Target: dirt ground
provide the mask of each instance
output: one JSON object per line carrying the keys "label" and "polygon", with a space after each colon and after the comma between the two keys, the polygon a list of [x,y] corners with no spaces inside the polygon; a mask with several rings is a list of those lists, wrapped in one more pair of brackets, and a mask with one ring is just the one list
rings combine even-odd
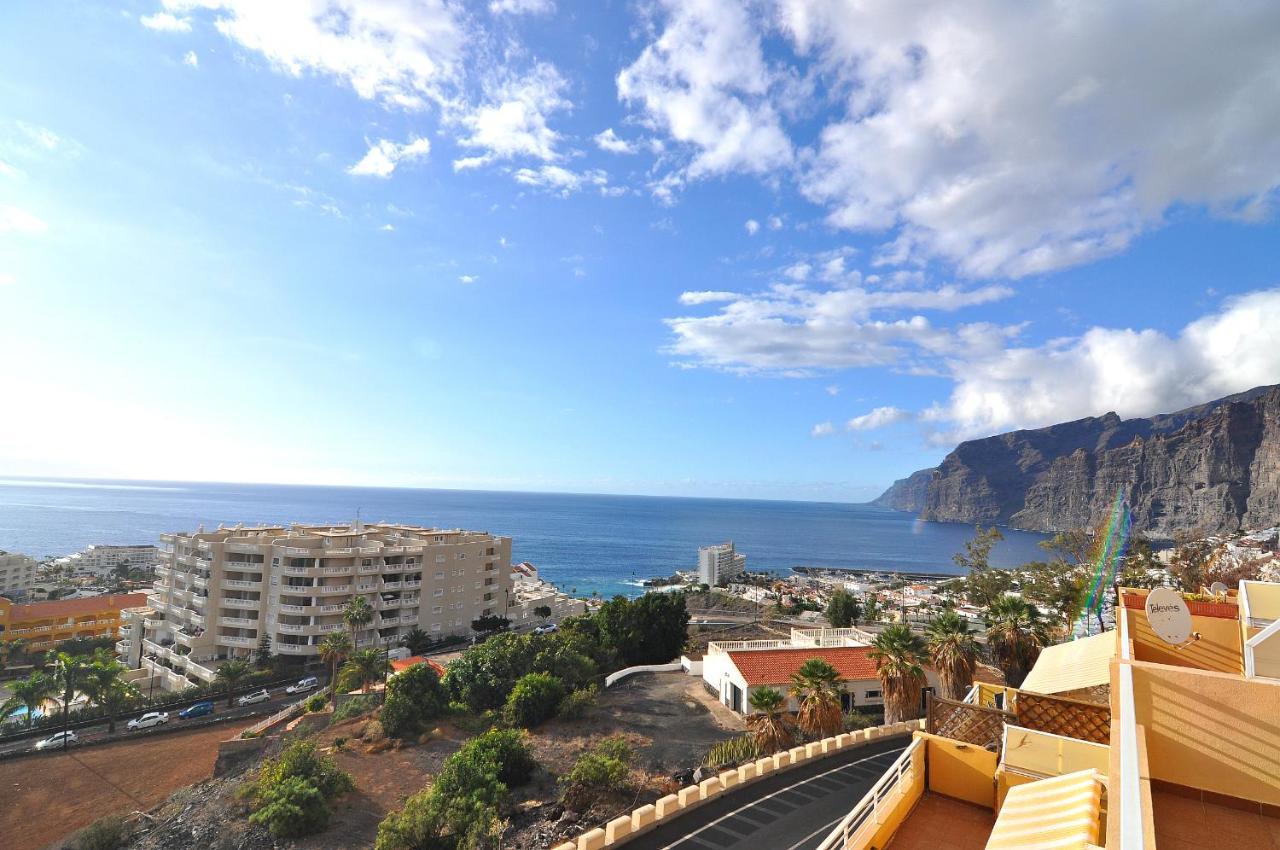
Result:
{"label": "dirt ground", "polygon": [[179,788],[211,776],[219,741],[227,739],[242,727],[235,724],[220,724],[197,731],[158,735],[142,739],[71,750],[66,754],[0,760],[0,841],[7,850],[38,850],[109,814],[151,809]]}

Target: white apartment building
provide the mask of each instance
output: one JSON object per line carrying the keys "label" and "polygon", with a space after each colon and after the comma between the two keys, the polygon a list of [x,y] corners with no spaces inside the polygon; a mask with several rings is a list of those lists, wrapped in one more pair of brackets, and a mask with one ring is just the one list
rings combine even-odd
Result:
{"label": "white apartment building", "polygon": [[0,549],[0,596],[4,596],[13,601],[24,601],[30,594],[35,581],[36,571],[36,562],[28,556],[16,553],[7,553]]}
{"label": "white apartment building", "polygon": [[122,564],[127,564],[131,569],[151,570],[158,561],[160,550],[154,545],[93,545],[83,551],[67,557],[58,559],[55,564],[71,569],[72,573],[91,573],[97,575],[107,575],[113,572]]}
{"label": "white apartment building", "polygon": [[348,525],[302,525],[223,529],[161,535],[161,558],[148,616],[144,617],[140,662],[169,689],[180,689],[192,681],[213,680],[218,663],[229,658],[251,656],[265,633],[275,654],[315,658],[326,634],[347,629],[342,612],[355,596],[366,598],[374,612],[373,621],[356,633],[357,647],[393,646],[415,626],[436,637],[470,633],[470,623],[479,616],[502,613],[511,589],[510,538],[479,532],[389,524],[356,523]]}
{"label": "white apartment building", "polygon": [[746,556],[736,552],[733,541],[700,548],[698,554],[698,574],[700,582],[714,586],[724,584],[742,575],[746,568]]}
{"label": "white apartment building", "polygon": [[583,600],[572,597],[558,590],[553,584],[541,579],[535,566],[526,561],[511,567],[512,589],[507,605],[507,615],[513,629],[533,628],[543,624],[545,620],[536,613],[540,607],[550,608],[551,612],[547,622],[557,623],[565,617],[580,615],[586,613],[586,604]]}

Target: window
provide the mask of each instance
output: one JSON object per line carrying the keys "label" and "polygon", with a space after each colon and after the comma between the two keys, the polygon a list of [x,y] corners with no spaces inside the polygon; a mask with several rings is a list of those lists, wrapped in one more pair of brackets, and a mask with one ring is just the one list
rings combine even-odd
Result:
{"label": "window", "polygon": [[882,699],[882,692],[879,690],[869,690],[864,693],[864,698],[868,700],[874,700],[878,701]]}
{"label": "window", "polygon": [[362,566],[368,567],[373,565],[373,560],[370,558],[362,559]]}
{"label": "window", "polygon": [[446,560],[446,556],[442,554],[435,555],[435,563],[444,563]]}
{"label": "window", "polygon": [[434,632],[438,632],[441,631],[441,623],[433,623],[430,629]]}
{"label": "window", "polygon": [[437,588],[432,595],[435,597],[440,597],[444,595],[444,591],[443,588]]}
{"label": "window", "polygon": [[444,579],[445,575],[443,572],[437,572],[435,575],[435,579],[440,580]]}
{"label": "window", "polygon": [[432,608],[432,614],[440,614],[443,610],[443,606],[439,605],[434,605]]}
{"label": "window", "polygon": [[466,553],[460,551],[457,555],[457,560],[465,560],[466,558]]}

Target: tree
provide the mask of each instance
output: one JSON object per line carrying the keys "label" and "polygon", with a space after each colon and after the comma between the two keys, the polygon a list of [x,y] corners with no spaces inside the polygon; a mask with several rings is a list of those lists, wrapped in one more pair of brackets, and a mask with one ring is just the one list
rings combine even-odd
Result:
{"label": "tree", "polygon": [[349,628],[352,645],[357,645],[357,632],[373,621],[374,611],[368,600],[362,596],[353,596],[346,605],[343,614],[343,620]]}
{"label": "tree", "polygon": [[13,696],[0,707],[0,721],[6,718],[22,707],[26,709],[26,724],[29,729],[32,724],[35,714],[47,700],[56,695],[58,689],[56,681],[52,677],[40,672],[33,672],[27,678],[15,681],[8,686]]}
{"label": "tree", "polygon": [[271,638],[269,633],[264,630],[261,634],[258,643],[254,652],[253,662],[255,667],[260,670],[268,669],[271,665],[272,656],[271,649]]}
{"label": "tree", "polygon": [[925,679],[923,666],[926,650],[924,641],[905,624],[895,624],[887,627],[876,637],[869,655],[875,661],[883,692],[884,704],[884,721],[888,724],[900,722],[918,717],[920,713],[920,698]]}
{"label": "tree", "polygon": [[1188,593],[1198,593],[1207,581],[1206,570],[1211,566],[1214,544],[1205,538],[1182,535],[1175,540],[1175,550],[1170,560],[1169,571],[1182,591]]}
{"label": "tree", "polygon": [[367,694],[369,684],[378,681],[385,676],[390,666],[385,651],[372,647],[355,651],[342,667],[341,674],[344,679],[358,681],[362,692]]}
{"label": "tree", "polygon": [[1024,565],[1023,570],[1024,578],[1022,596],[1027,599],[1057,613],[1065,634],[1069,636],[1077,619],[1081,616],[1086,600],[1086,576],[1081,567],[1069,565],[1062,560],[1053,563],[1035,562]]}
{"label": "tree", "polygon": [[418,656],[425,654],[433,644],[433,641],[429,634],[418,626],[415,626],[401,638],[401,645],[409,649],[411,655]]}
{"label": "tree", "polygon": [[869,594],[864,605],[862,607],[862,616],[865,621],[869,623],[879,622],[883,615],[880,603],[877,597],[873,594]]}
{"label": "tree", "polygon": [[319,643],[319,654],[322,660],[330,665],[330,677],[331,695],[336,705],[337,686],[337,674],[338,666],[351,654],[353,647],[351,639],[342,632],[335,631],[330,633]]}
{"label": "tree", "polygon": [[1089,530],[1077,528],[1059,532],[1049,539],[1039,542],[1040,547],[1058,556],[1058,560],[1074,565],[1086,564],[1091,560],[1090,553],[1092,547],[1093,535]]}
{"label": "tree", "polygon": [[544,622],[550,618],[552,614],[552,610],[550,606],[546,605],[541,605],[534,608],[533,613],[537,616],[541,618]]}
{"label": "tree", "polygon": [[785,697],[780,691],[767,686],[753,690],[748,702],[755,712],[747,717],[747,724],[759,753],[764,754],[774,753],[790,748],[794,742],[794,737],[786,716],[785,707]]}
{"label": "tree", "polygon": [[987,626],[987,644],[993,660],[1004,673],[1007,685],[1019,687],[1033,665],[1046,641],[1045,629],[1039,610],[1032,604],[1012,595],[1004,595],[995,600],[986,610],[985,619]]}
{"label": "tree", "polygon": [[815,738],[821,738],[840,733],[842,723],[840,688],[842,680],[835,668],[825,661],[815,658],[804,662],[796,673],[792,675],[791,693],[798,703],[797,725],[805,733]]}
{"label": "tree", "polygon": [[233,698],[236,687],[252,672],[250,663],[245,659],[235,658],[226,661],[217,668],[215,675],[216,680],[222,683],[226,687],[227,703],[228,707],[233,706]]}
{"label": "tree", "polygon": [[114,733],[117,715],[142,697],[140,692],[131,684],[124,681],[121,677],[126,668],[104,651],[98,654],[88,671],[84,681],[83,690],[92,703],[106,709],[108,717],[108,733]]}
{"label": "tree", "polygon": [[862,614],[861,606],[855,596],[842,589],[834,592],[829,599],[825,614],[830,624],[836,628],[847,628],[856,624]]}
{"label": "tree", "polygon": [[62,695],[62,730],[64,734],[63,749],[67,749],[68,743],[64,735],[69,728],[69,707],[78,689],[83,690],[85,681],[89,676],[90,664],[88,656],[73,655],[63,652],[59,652],[53,655],[54,677],[58,690]]}
{"label": "tree", "polygon": [[925,640],[931,664],[938,674],[942,689],[942,696],[956,700],[963,699],[971,685],[980,654],[980,650],[967,622],[953,610],[943,610],[927,625],[925,631]]}
{"label": "tree", "polygon": [[631,601],[620,595],[605,603],[595,615],[602,640],[627,665],[666,663],[677,657],[683,649],[686,641],[689,616],[683,594],[649,592]]}
{"label": "tree", "polygon": [[566,693],[565,685],[559,678],[547,673],[527,673],[519,679],[510,693],[504,707],[504,717],[511,725],[526,728],[533,728],[553,716]]}
{"label": "tree", "polygon": [[965,594],[971,603],[980,606],[985,606],[1012,587],[1012,578],[1007,571],[991,567],[989,560],[990,552],[999,541],[1003,540],[1003,534],[994,526],[985,529],[979,524],[975,529],[975,537],[965,543],[964,552],[955,554],[952,558],[956,564],[967,571],[965,582]]}
{"label": "tree", "polygon": [[441,716],[447,708],[448,698],[437,673],[430,665],[424,663],[415,665],[391,677],[387,683],[385,699],[380,719],[386,733],[393,737],[404,739],[415,737],[424,731],[427,723]]}
{"label": "tree", "polygon": [[504,632],[509,630],[511,622],[508,618],[490,614],[474,619],[471,623],[471,628],[479,637],[484,638],[500,632]]}

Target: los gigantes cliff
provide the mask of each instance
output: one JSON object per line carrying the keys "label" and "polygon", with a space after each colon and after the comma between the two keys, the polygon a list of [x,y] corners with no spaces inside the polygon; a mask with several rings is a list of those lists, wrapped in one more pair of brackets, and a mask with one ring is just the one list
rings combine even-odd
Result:
{"label": "los gigantes cliff", "polygon": [[[918,511],[927,520],[994,523],[1047,532],[1094,526],[1106,516],[1118,488],[1128,498],[1135,529],[1157,538],[1168,538],[1181,531],[1221,532],[1272,526],[1280,522],[1280,386],[1262,387],[1174,413],[1124,421],[1113,413],[1039,429],[1017,431],[959,444],[935,470],[924,470],[892,486],[876,503]],[[923,498],[913,503],[923,481]]]}

